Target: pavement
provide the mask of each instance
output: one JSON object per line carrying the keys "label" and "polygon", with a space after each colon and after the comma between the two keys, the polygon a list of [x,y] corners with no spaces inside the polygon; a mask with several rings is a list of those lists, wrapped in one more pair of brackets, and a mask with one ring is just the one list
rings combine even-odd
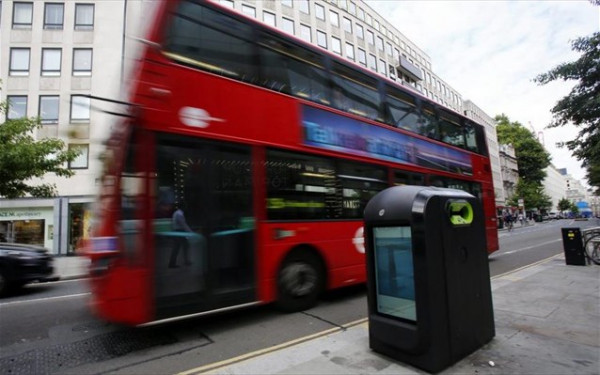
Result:
{"label": "pavement", "polygon": [[[444,370],[440,374],[600,374],[600,266],[567,266],[562,254],[492,278],[491,284],[492,290],[496,335],[492,341],[470,355]],[[372,351],[369,347],[368,320],[365,319],[276,346],[181,373],[187,375],[204,373],[212,374],[424,374],[421,370]],[[55,264],[57,273],[64,279],[84,276],[88,261],[82,257],[57,257]]]}

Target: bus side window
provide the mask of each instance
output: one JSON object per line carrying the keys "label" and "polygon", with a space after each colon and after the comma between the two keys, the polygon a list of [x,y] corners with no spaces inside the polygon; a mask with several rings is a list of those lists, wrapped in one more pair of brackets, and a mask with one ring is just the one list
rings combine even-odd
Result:
{"label": "bus side window", "polygon": [[224,75],[247,82],[255,82],[258,76],[253,42],[245,39],[253,36],[251,27],[233,18],[207,8],[200,4],[184,1],[175,12],[171,25],[165,36],[164,49],[168,56],[184,64],[215,73]]}
{"label": "bus side window", "polygon": [[365,75],[354,71],[340,64],[334,63],[332,79],[333,79],[333,91],[332,98],[334,107],[347,112],[371,119],[382,121],[380,113],[381,101],[375,80],[371,77]]}
{"label": "bus side window", "polygon": [[341,183],[342,193],[343,219],[353,219],[362,218],[364,210],[368,201],[380,191],[388,187],[387,176],[387,170],[376,166],[358,163],[342,162],[338,164],[337,172],[337,176]]}
{"label": "bus side window", "polygon": [[421,134],[433,139],[440,140],[440,134],[438,126],[438,121],[437,116],[434,111],[433,106],[424,103],[421,112],[422,130]]}
{"label": "bus side window", "polygon": [[474,125],[470,122],[469,121],[465,121],[465,125],[464,130],[465,128],[466,149],[467,149],[474,152],[479,152],[479,147],[478,149],[477,142],[476,133]]}
{"label": "bus side window", "polygon": [[394,171],[394,185],[400,186],[405,185],[414,185],[423,186],[425,183],[425,175],[419,173],[415,173],[400,171]]}
{"label": "bus side window", "polygon": [[260,84],[272,90],[279,91],[323,104],[329,105],[328,90],[328,82],[326,73],[321,63],[322,56],[311,51],[279,39],[267,33],[263,33],[260,38],[259,54],[261,62],[261,80]]}
{"label": "bus side window", "polygon": [[421,133],[419,129],[420,125],[418,110],[413,98],[409,95],[405,94],[400,91],[390,87],[387,87],[386,104],[386,122],[390,125],[417,133]]}
{"label": "bus side window", "polygon": [[463,132],[463,128],[459,124],[459,117],[453,114],[447,113],[444,110],[441,115],[439,120],[440,140],[444,142],[458,147],[465,148],[465,140]]}

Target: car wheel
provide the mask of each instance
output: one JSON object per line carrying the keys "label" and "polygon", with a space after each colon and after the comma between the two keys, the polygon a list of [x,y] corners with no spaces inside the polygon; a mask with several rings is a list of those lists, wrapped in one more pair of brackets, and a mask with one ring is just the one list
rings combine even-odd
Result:
{"label": "car wheel", "polygon": [[279,271],[277,280],[278,294],[276,304],[280,310],[288,312],[295,312],[305,310],[316,305],[318,297],[322,290],[324,285],[324,273],[322,264],[319,258],[315,255],[306,251],[295,251],[288,256],[283,263]]}

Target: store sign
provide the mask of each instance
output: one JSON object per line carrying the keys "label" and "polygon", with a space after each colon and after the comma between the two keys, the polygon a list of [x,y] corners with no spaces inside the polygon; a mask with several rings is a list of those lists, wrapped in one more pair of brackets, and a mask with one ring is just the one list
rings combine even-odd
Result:
{"label": "store sign", "polygon": [[38,211],[39,212],[33,211],[0,211],[0,218],[13,218],[17,219],[30,218],[41,217],[42,213]]}

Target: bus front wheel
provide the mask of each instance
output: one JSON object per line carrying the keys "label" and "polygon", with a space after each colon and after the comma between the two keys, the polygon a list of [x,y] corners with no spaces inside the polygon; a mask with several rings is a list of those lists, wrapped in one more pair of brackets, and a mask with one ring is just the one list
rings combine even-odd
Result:
{"label": "bus front wheel", "polygon": [[306,251],[294,251],[284,261],[279,271],[277,280],[278,294],[276,304],[279,309],[286,312],[295,312],[305,310],[316,305],[319,295],[323,288],[324,282],[324,273],[321,261],[317,256]]}

